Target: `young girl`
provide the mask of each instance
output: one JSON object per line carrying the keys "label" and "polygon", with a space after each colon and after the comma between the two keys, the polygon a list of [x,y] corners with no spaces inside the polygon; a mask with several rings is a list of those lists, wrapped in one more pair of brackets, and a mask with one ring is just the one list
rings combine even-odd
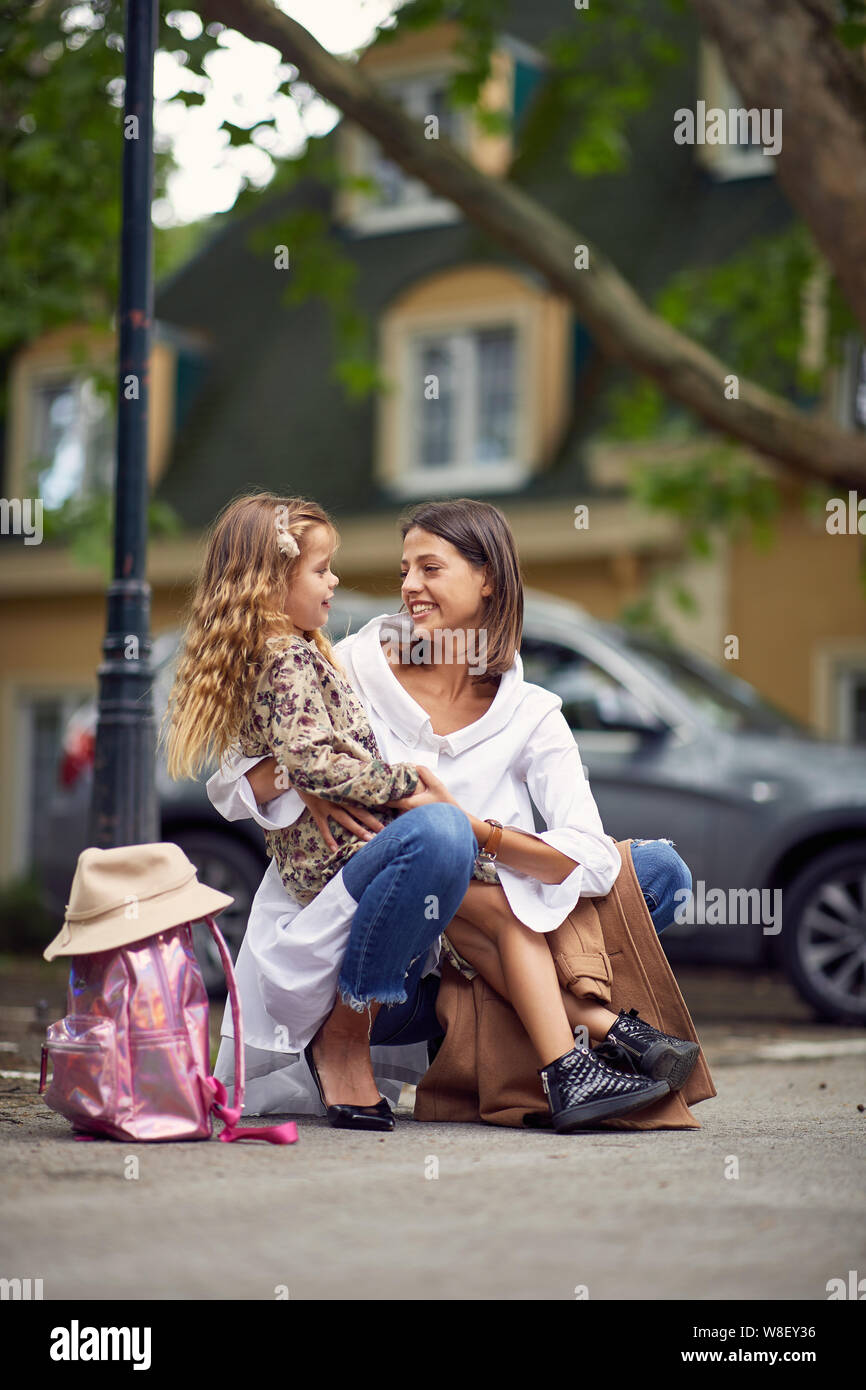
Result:
{"label": "young girl", "polygon": [[[458,804],[431,770],[406,763],[383,763],[364,707],[339,667],[322,631],[337,580],[329,568],[338,534],[323,509],[305,500],[256,495],[231,502],[215,525],[196,592],[169,710],[168,769],[172,777],[196,777],[209,755],[219,758],[236,742],[245,756],[274,756],[287,786],[337,802],[372,808],[385,826],[399,813],[434,801]],[[482,860],[471,871],[483,896],[467,894],[461,908],[471,923],[475,903],[475,930],[459,936],[464,955],[514,1006],[538,1052],[543,1071],[557,1069],[551,1106],[555,1127],[567,1130],[645,1105],[667,1093],[669,1081],[624,1072],[574,1045],[573,1024],[582,1023],[598,1038],[622,1022],[596,1002],[569,999],[568,1014],[547,943],[514,917],[491,864]],[[286,891],[307,904],[354,855],[365,850],[365,842],[338,826],[327,842],[308,808],[291,827],[266,833],[268,853],[275,858]],[[355,1107],[330,1106],[319,1088],[332,1123],[340,1123],[342,1110],[353,1109],[354,1116],[393,1122],[387,1102]],[[318,1082],[311,1044],[305,1055]],[[580,1054],[579,1076],[571,1059]]]}

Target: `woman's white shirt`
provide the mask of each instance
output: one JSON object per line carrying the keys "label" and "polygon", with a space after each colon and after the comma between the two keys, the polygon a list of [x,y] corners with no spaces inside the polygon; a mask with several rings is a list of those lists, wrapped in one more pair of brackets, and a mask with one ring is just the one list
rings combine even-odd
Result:
{"label": "woman's white shirt", "polygon": [[[575,868],[561,884],[545,884],[497,861],[500,881],[515,915],[534,931],[554,930],[582,896],[602,896],[610,891],[622,865],[615,841],[604,832],[573,735],[561,713],[561,698],[524,680],[520,655],[502,677],[493,703],[478,721],[447,735],[434,734],[430,717],[401,686],[387,662],[380,630],[387,621],[389,637],[396,623],[411,633],[409,615],[381,615],[335,645],[335,653],[364,704],[385,762],[414,762],[432,768],[464,811],[479,818],[493,817],[509,828],[539,838],[575,861]],[[329,1013],[335,999],[338,974],[356,905],[338,873],[312,903],[303,908],[286,893],[272,859],[253,904],[237,967],[247,1048],[284,1054],[300,1052]],[[229,821],[250,816],[267,829],[292,824],[304,807],[293,789],[259,807],[244,775],[259,759],[229,755],[207,783],[208,797]],[[411,1048],[373,1049],[399,1080],[411,1080],[416,1058],[420,1076],[426,1068],[426,1051],[422,1043]],[[247,1107],[247,1114],[309,1108],[305,1105],[273,1106],[267,1111]],[[536,832],[530,796],[549,829]],[[424,973],[437,968],[438,949],[432,949]],[[257,1060],[248,1053],[248,1073],[253,1081]],[[222,1031],[230,1037],[228,1009]]]}

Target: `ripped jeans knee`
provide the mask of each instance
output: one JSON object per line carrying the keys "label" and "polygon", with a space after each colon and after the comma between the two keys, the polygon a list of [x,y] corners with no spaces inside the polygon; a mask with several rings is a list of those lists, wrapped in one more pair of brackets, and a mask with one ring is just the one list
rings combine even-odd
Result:
{"label": "ripped jeans knee", "polygon": [[645,901],[658,935],[673,923],[675,911],[684,891],[690,891],[692,886],[692,875],[686,863],[677,852],[673,841],[669,839],[636,839],[631,842],[632,859]]}
{"label": "ripped jeans knee", "polygon": [[478,847],[468,818],[461,809],[448,803],[436,803],[404,813],[363,846],[342,870],[345,886],[358,903],[338,981],[339,998],[354,1011],[363,1012],[375,1001],[389,1008],[407,1001],[406,978],[410,968],[429,951],[456,912],[468,888]]}

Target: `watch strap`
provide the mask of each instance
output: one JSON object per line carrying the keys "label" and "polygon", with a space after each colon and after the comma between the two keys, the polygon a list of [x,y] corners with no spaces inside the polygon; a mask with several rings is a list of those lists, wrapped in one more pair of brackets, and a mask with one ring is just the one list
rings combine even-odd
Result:
{"label": "watch strap", "polygon": [[486,823],[492,826],[492,829],[479,853],[478,857],[486,862],[494,861],[498,852],[503,832],[503,827],[501,823],[495,820],[486,818]]}

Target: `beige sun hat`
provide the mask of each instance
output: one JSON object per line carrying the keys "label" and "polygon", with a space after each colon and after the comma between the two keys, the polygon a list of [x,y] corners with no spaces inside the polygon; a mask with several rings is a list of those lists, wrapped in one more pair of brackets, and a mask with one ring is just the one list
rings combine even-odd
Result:
{"label": "beige sun hat", "polygon": [[91,847],[80,852],[62,929],[43,952],[43,958],[94,953],[133,943],[167,929],[220,912],[235,900],[230,896],[197,882],[197,871],[179,846],[168,841],[106,849]]}

